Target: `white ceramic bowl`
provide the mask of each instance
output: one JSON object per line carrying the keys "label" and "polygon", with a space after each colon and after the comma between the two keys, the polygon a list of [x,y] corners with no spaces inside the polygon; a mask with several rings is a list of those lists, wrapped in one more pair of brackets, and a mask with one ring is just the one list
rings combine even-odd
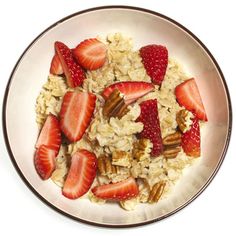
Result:
{"label": "white ceramic bowl", "polygon": [[[223,75],[217,63],[211,54],[199,39],[188,30],[178,23],[167,17],[152,11],[131,7],[112,6],[91,9],[76,13],[61,20],[51,26],[42,33],[32,42],[19,59],[12,73],[6,89],[3,111],[3,122],[6,145],[13,163],[26,185],[46,204],[59,212],[76,220],[103,226],[123,227],[140,225],[160,220],[178,211],[187,205],[201,193],[210,182],[217,172],[224,158],[230,138],[232,114],[229,95]],[[135,211],[129,212],[123,210],[116,204],[96,205],[85,199],[70,200],[62,196],[61,191],[52,181],[43,181],[38,177],[33,164],[34,146],[38,133],[38,129],[35,120],[35,102],[41,88],[47,78],[50,62],[54,52],[53,44],[57,39],[72,47],[76,45],[81,40],[99,35],[106,35],[113,32],[121,32],[132,37],[137,49],[141,46],[153,43],[166,45],[170,55],[182,63],[197,80],[205,106],[209,121],[202,135],[202,160],[186,172],[170,197],[154,205],[146,205],[140,204]]]}

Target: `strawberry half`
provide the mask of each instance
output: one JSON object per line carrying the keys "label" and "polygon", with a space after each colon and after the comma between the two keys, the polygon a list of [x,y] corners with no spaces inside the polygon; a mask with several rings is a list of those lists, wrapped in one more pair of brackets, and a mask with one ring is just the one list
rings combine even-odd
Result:
{"label": "strawberry half", "polygon": [[102,199],[109,200],[113,200],[117,201],[126,200],[133,198],[137,196],[139,192],[138,186],[134,178],[133,177],[129,177],[129,178],[120,182],[109,184],[98,186],[93,188],[92,191],[95,196]]}
{"label": "strawberry half", "polygon": [[97,160],[96,156],[92,153],[84,149],[82,149],[73,154],[71,161],[71,165],[65,182],[63,188],[62,192],[64,196],[70,199],[75,199],[80,197],[83,195],[88,191],[92,184],[96,175],[97,165]]}
{"label": "strawberry half", "polygon": [[82,68],[76,63],[74,59],[71,51],[66,45],[61,42],[57,42],[59,41],[55,42],[55,48],[56,52],[58,55],[64,72],[66,77],[67,83],[68,86],[73,88],[81,85],[86,77],[85,78],[85,74]]}
{"label": "strawberry half", "polygon": [[56,164],[55,162],[56,154],[55,150],[54,150],[47,146],[43,145],[41,145],[36,151],[34,159],[34,162],[36,170],[40,177],[44,180],[48,179],[51,175],[54,170],[55,170]]}
{"label": "strawberry half", "polygon": [[142,62],[145,68],[147,73],[151,78],[153,83],[159,85],[161,85],[165,75],[168,63],[168,52],[166,47],[159,45],[151,44],[153,45],[148,45],[141,48],[140,51],[140,55],[142,59]]}
{"label": "strawberry half", "polygon": [[89,125],[95,108],[96,97],[95,95],[91,93],[74,91],[75,92],[68,92],[64,95],[60,113],[60,125],[61,129],[68,139],[72,142],[73,142],[77,141],[81,139],[85,131]]}
{"label": "strawberry half", "polygon": [[55,75],[59,75],[63,74],[63,69],[58,55],[56,54],[55,54],[52,59],[50,69],[50,73]]}
{"label": "strawberry half", "polygon": [[189,130],[182,134],[182,140],[181,144],[184,151],[188,156],[197,157],[201,156],[200,155],[200,131],[199,122],[197,117],[196,116],[193,120],[192,126],[191,126],[190,130]]}
{"label": "strawberry half", "polygon": [[196,83],[194,78],[192,78],[178,85],[175,89],[175,93],[177,100],[180,105],[185,107],[188,110],[196,114],[197,118],[201,120],[207,121],[207,117],[202,100]]}
{"label": "strawberry half", "polygon": [[150,92],[154,89],[154,85],[150,83],[146,82],[126,81],[127,82],[119,82],[111,85],[104,89],[102,96],[106,99],[107,99],[114,89],[118,89],[120,92],[124,94],[124,97],[127,104],[130,104],[134,102],[134,101]]}
{"label": "strawberry half", "polygon": [[73,50],[73,54],[74,56],[82,67],[89,70],[94,70],[99,68],[103,66],[106,60],[106,53],[107,49],[106,45],[95,38],[90,38],[92,39],[87,39],[82,42]]}
{"label": "strawberry half", "polygon": [[163,149],[163,145],[162,140],[160,125],[158,113],[157,100],[155,99],[151,99],[153,100],[148,100],[141,103],[140,102],[141,113],[139,117],[138,117],[136,121],[138,122],[142,122],[144,126],[142,132],[138,134],[139,139],[140,138],[144,138],[148,139],[152,142],[153,146],[151,154],[153,156],[157,156],[161,154]]}
{"label": "strawberry half", "polygon": [[38,148],[42,145],[48,146],[49,147],[55,151],[55,152],[57,156],[61,143],[61,135],[59,122],[56,116],[49,114],[42,128],[37,141],[35,147]]}

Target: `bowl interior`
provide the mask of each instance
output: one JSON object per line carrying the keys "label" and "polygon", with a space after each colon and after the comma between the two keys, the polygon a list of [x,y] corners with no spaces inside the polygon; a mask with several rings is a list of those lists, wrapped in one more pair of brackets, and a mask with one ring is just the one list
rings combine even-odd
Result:
{"label": "bowl interior", "polygon": [[[48,203],[53,205],[58,209],[75,218],[93,223],[113,226],[139,224],[162,218],[176,211],[196,196],[209,180],[222,161],[230,127],[230,114],[227,93],[220,74],[215,64],[204,48],[199,44],[197,40],[181,27],[161,16],[137,9],[121,8],[105,8],[86,12],[72,16],[55,25],[42,34],[28,49],[19,62],[12,76],[5,108],[5,124],[9,145],[16,164],[28,182]],[[170,57],[176,58],[184,67],[187,72],[196,78],[208,116],[209,121],[203,130],[202,139],[202,159],[187,171],[168,199],[162,201],[158,204],[152,205],[139,205],[135,211],[127,212],[123,210],[116,204],[96,205],[86,199],[70,200],[63,197],[58,186],[50,181],[41,181],[34,168],[33,162],[34,146],[38,133],[38,129],[35,120],[35,102],[41,88],[47,78],[51,58],[54,53],[54,41],[59,40],[72,47],[83,39],[116,32],[120,32],[133,38],[134,44],[137,49],[141,46],[153,43],[166,45],[169,51]]]}

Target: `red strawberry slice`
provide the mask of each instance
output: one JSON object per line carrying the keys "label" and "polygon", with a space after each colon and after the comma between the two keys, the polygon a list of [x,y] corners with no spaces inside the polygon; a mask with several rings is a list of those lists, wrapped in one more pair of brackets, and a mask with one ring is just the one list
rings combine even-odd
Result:
{"label": "red strawberry slice", "polygon": [[47,146],[43,145],[41,145],[36,151],[34,159],[34,162],[36,170],[40,177],[44,180],[48,179],[51,175],[52,173],[55,169],[56,164],[55,162],[56,154],[55,150],[54,150]]}
{"label": "red strawberry slice", "polygon": [[109,184],[98,186],[93,188],[92,191],[95,196],[102,199],[109,200],[113,200],[117,201],[126,200],[133,198],[137,196],[139,192],[138,186],[134,178],[133,177],[129,177],[129,178],[120,182]]}
{"label": "red strawberry slice", "polygon": [[55,42],[55,49],[58,55],[61,62],[62,67],[64,72],[66,76],[67,84],[68,86],[73,88],[81,85],[86,77],[85,78],[85,74],[82,68],[76,63],[74,59],[71,51],[66,45],[61,42]]}
{"label": "red strawberry slice", "polygon": [[147,73],[151,78],[153,83],[159,85],[161,85],[165,75],[168,63],[168,52],[166,47],[159,45],[151,44],[153,45],[148,45],[141,48],[140,51],[140,55],[142,59],[142,61]]}
{"label": "red strawberry slice", "polygon": [[150,83],[146,82],[139,82],[135,81],[129,82],[131,81],[128,81],[124,82],[120,82],[113,84],[103,90],[102,96],[106,99],[107,99],[114,89],[118,89],[119,91],[125,95],[125,97],[124,97],[127,104],[130,104],[139,98],[147,94],[153,90],[154,89],[154,85]]}
{"label": "red strawberry slice", "polygon": [[182,140],[181,144],[184,151],[187,155],[194,157],[199,157],[200,155],[200,131],[199,122],[197,118],[195,117],[193,120],[192,126],[191,126],[190,130],[186,131],[182,136]]}
{"label": "red strawberry slice", "polygon": [[44,145],[48,146],[55,151],[55,152],[57,156],[61,143],[61,135],[59,122],[56,116],[49,114],[42,128],[37,141],[35,147],[38,148],[42,145]]}
{"label": "red strawberry slice", "polygon": [[80,197],[86,193],[88,191],[92,184],[96,175],[97,165],[97,160],[96,156],[92,153],[84,149],[82,149],[73,154],[71,161],[71,165],[65,182],[63,188],[62,192],[64,196],[70,199],[75,199]]}
{"label": "red strawberry slice", "polygon": [[175,93],[177,100],[180,105],[185,107],[188,110],[196,114],[197,118],[201,120],[207,121],[207,117],[202,100],[196,83],[194,78],[192,78],[178,85],[175,89]]}
{"label": "red strawberry slice", "polygon": [[50,73],[55,75],[59,75],[63,74],[63,69],[58,55],[56,54],[55,54],[52,59],[50,69]]}
{"label": "red strawberry slice", "polygon": [[82,67],[89,70],[94,70],[99,68],[103,66],[106,60],[106,52],[107,50],[106,45],[95,38],[90,38],[92,39],[87,39],[82,42],[73,50],[73,54],[74,56]]}
{"label": "red strawberry slice", "polygon": [[96,97],[94,94],[90,93],[74,91],[75,92],[67,92],[64,96],[61,108],[60,115],[60,125],[61,129],[68,139],[72,142],[73,142],[77,141],[81,139],[85,131],[89,125],[95,108]]}
{"label": "red strawberry slice", "polygon": [[141,113],[139,117],[138,117],[136,121],[138,122],[142,122],[144,126],[142,132],[138,134],[139,139],[140,138],[144,138],[148,139],[152,142],[153,146],[151,154],[152,156],[156,156],[160,155],[163,149],[163,145],[162,140],[160,125],[158,113],[157,100],[155,99],[151,99],[153,100],[148,100],[141,103],[140,102]]}

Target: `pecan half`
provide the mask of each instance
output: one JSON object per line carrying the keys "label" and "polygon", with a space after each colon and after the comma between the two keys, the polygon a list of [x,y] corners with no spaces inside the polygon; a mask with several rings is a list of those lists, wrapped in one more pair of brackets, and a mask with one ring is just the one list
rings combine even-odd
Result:
{"label": "pecan half", "polygon": [[170,147],[166,149],[164,149],[163,153],[164,157],[168,159],[172,159],[176,157],[181,150],[181,149],[180,145],[178,148],[178,146],[176,147]]}
{"label": "pecan half", "polygon": [[118,89],[114,89],[114,90],[109,96],[105,102],[103,109],[103,113],[104,117],[108,118],[112,117],[116,117],[120,119],[122,117],[129,111],[126,104],[123,96]]}
{"label": "pecan half", "polygon": [[180,143],[181,145],[181,138],[182,134],[180,132],[176,131],[176,132],[165,137],[163,140],[164,149],[163,153],[164,157],[168,159],[173,158],[175,158],[181,150]]}
{"label": "pecan half", "polygon": [[110,174],[115,174],[119,171],[119,167],[117,166],[112,165],[110,157],[103,155],[101,156],[99,156],[98,161],[98,169],[101,175],[105,175],[103,176]]}
{"label": "pecan half", "polygon": [[159,182],[155,184],[152,188],[149,195],[148,200],[149,203],[154,203],[158,202],[163,193],[166,183],[164,182]]}
{"label": "pecan half", "polygon": [[152,144],[149,139],[140,139],[135,142],[134,141],[132,153],[133,157],[139,161],[141,161],[149,157],[150,155],[150,153],[152,149]]}
{"label": "pecan half", "polygon": [[112,164],[115,165],[119,166],[126,167],[130,168],[131,167],[131,163],[132,159],[131,154],[127,152],[119,150],[117,150],[112,153]]}
{"label": "pecan half", "polygon": [[183,109],[179,111],[176,115],[176,121],[178,125],[178,127],[182,133],[186,132],[191,126],[191,118],[193,117],[192,113],[186,110],[187,109]]}
{"label": "pecan half", "polygon": [[166,146],[176,146],[181,144],[181,136],[182,136],[180,132],[176,131],[176,132],[167,136],[163,139],[163,145]]}

